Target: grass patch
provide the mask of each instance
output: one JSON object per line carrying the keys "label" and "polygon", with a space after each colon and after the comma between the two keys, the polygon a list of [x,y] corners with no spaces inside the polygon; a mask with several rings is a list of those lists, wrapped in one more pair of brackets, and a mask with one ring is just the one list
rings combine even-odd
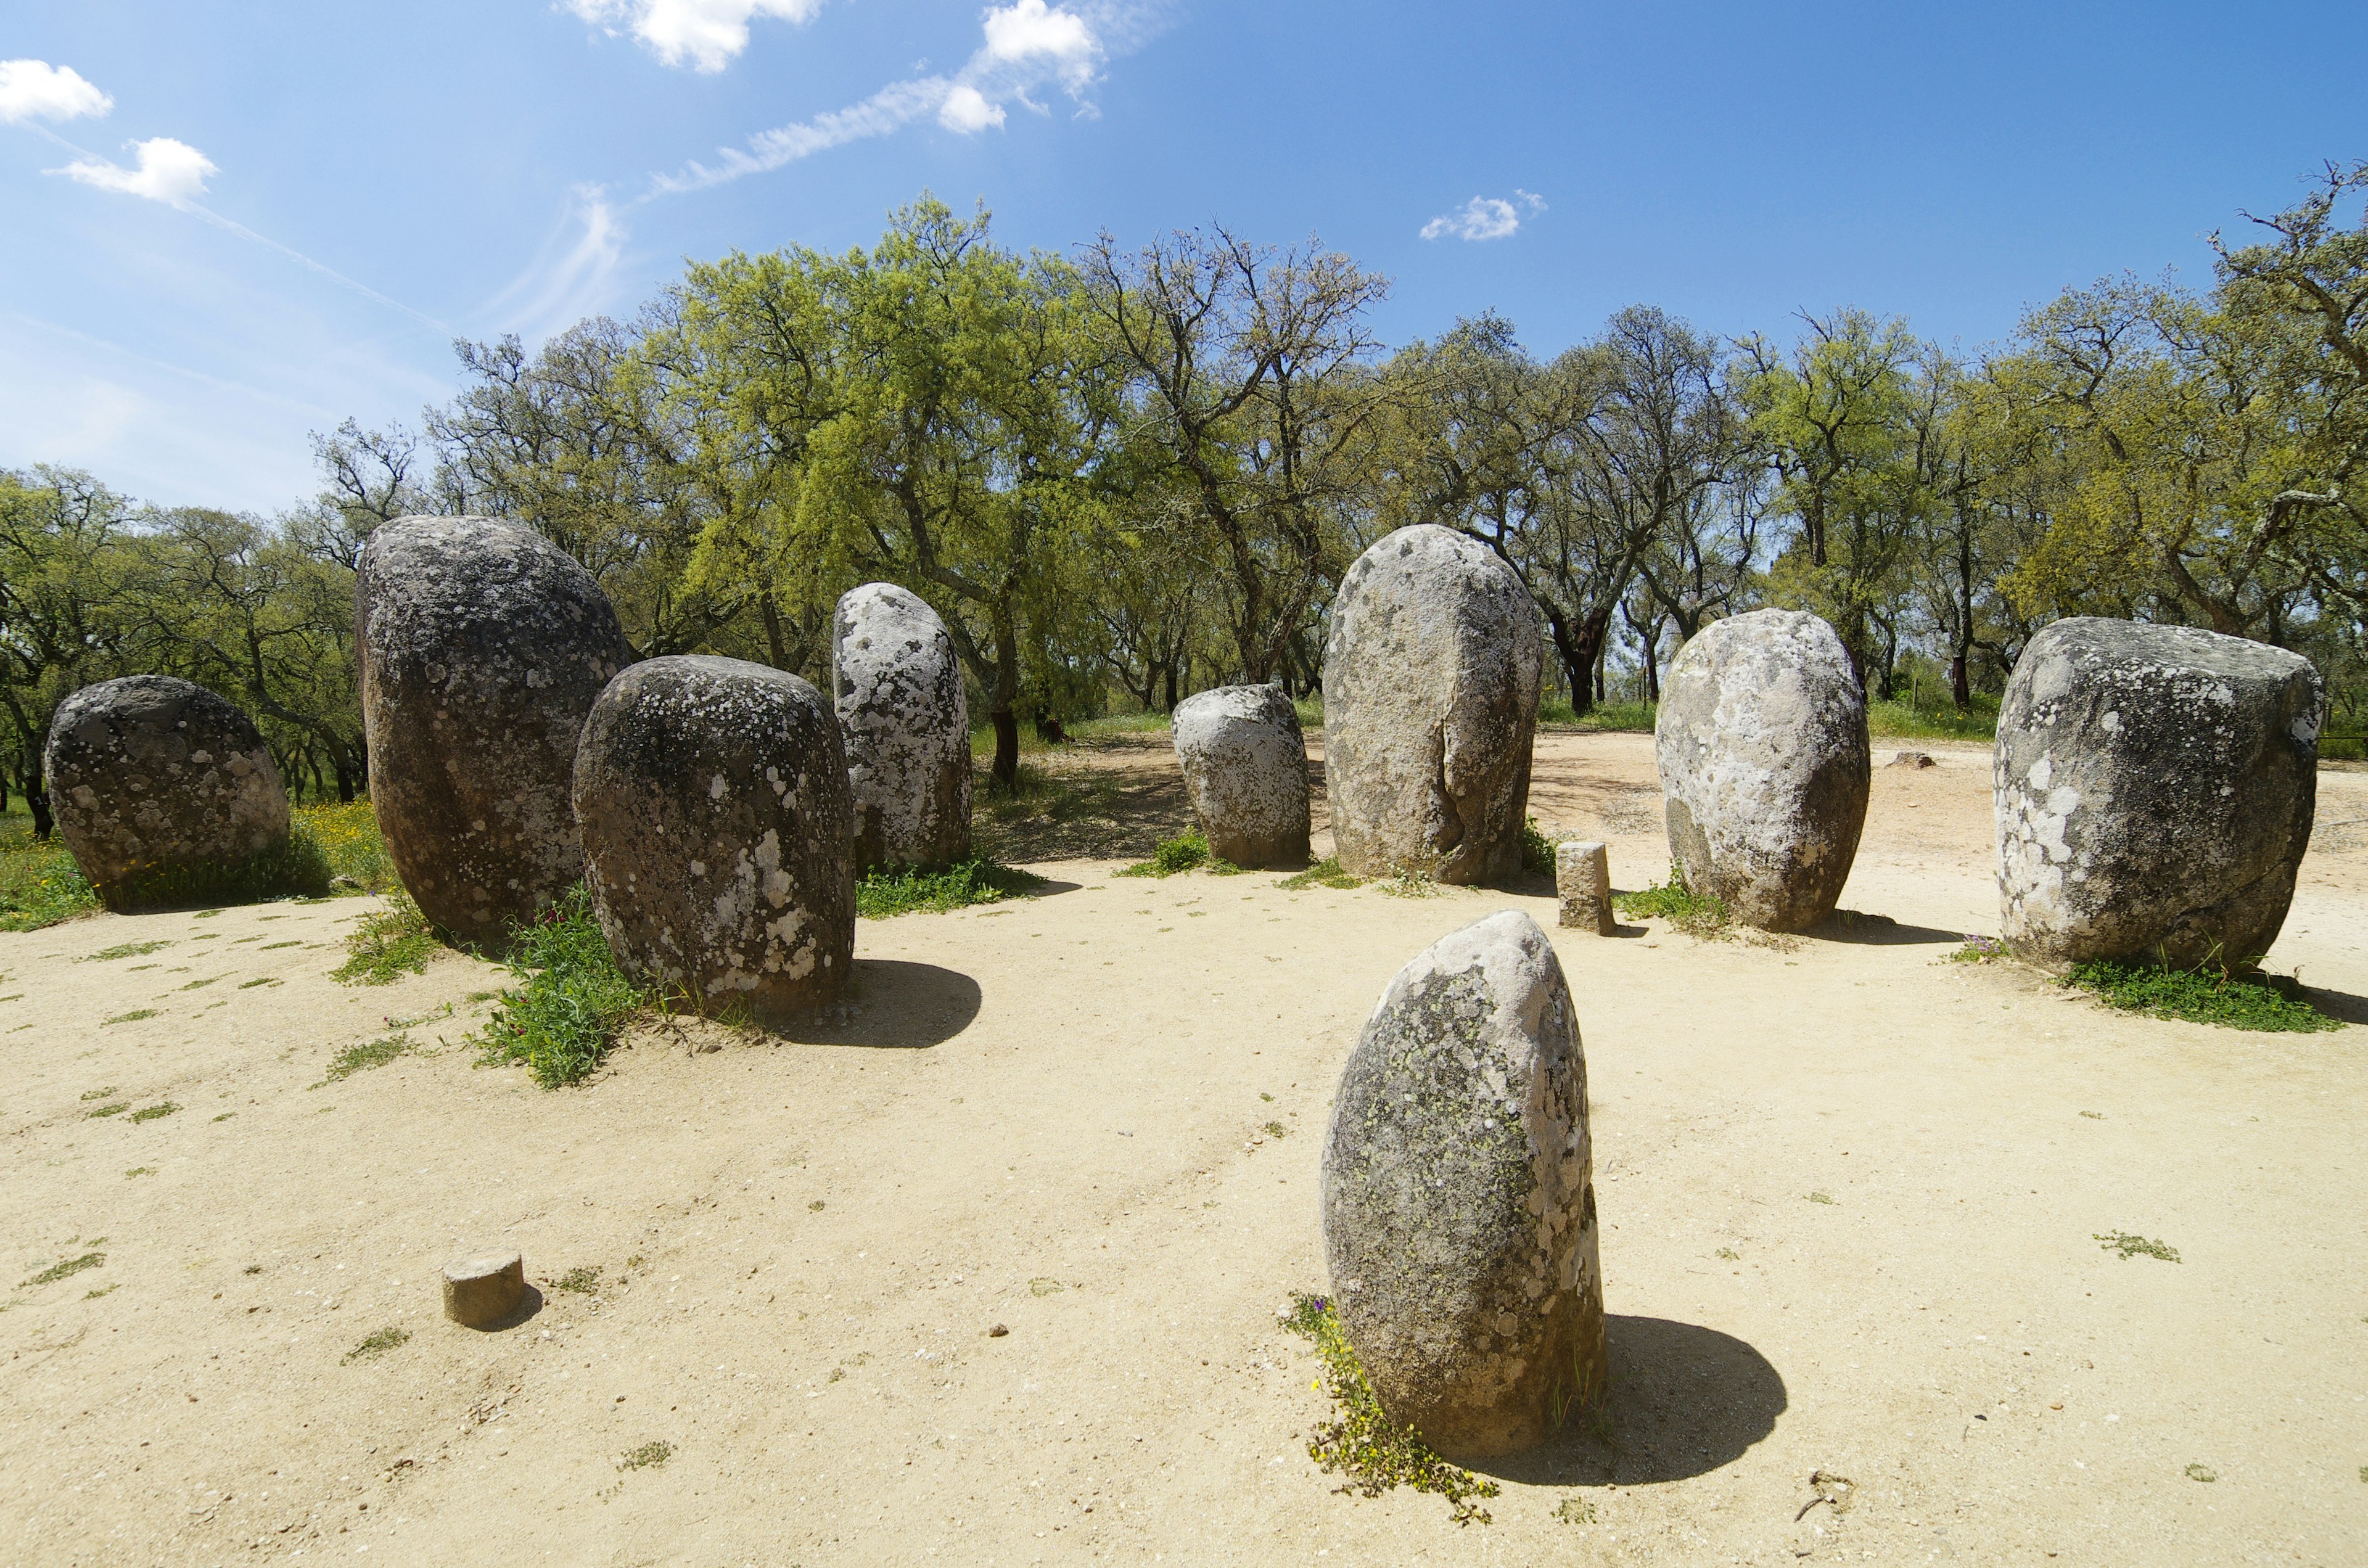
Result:
{"label": "grass patch", "polygon": [[367,892],[392,892],[400,887],[370,801],[360,800],[347,803],[326,803],[297,807],[292,817],[316,844],[330,868],[332,886]]}
{"label": "grass patch", "polygon": [[1673,863],[1665,882],[1633,892],[1615,894],[1613,902],[1620,914],[1663,918],[1681,932],[1705,940],[1721,937],[1729,924],[1729,915],[1722,901],[1715,896],[1692,892],[1686,888],[1680,869]]}
{"label": "grass patch", "polygon": [[1656,726],[1657,705],[1650,702],[1598,702],[1583,714],[1576,712],[1567,699],[1549,699],[1540,702],[1537,716],[1538,724],[1550,729],[1586,732],[1652,733]]}
{"label": "grass patch", "polygon": [[128,1102],[117,1102],[96,1108],[85,1113],[85,1119],[98,1119],[115,1116],[130,1108]]}
{"label": "grass patch", "polygon": [[2191,1463],[2185,1467],[2184,1474],[2190,1479],[2201,1483],[2209,1483],[2217,1482],[2216,1472],[2200,1463]]}
{"label": "grass patch", "polygon": [[1235,874],[1244,869],[1212,855],[1205,836],[1197,829],[1192,829],[1160,843],[1150,859],[1132,865],[1113,873],[1117,876],[1163,878],[1202,868],[1216,874]]}
{"label": "grass patch", "polygon": [[1343,1474],[1353,1490],[1371,1498],[1401,1484],[1445,1497],[1458,1524],[1490,1523],[1490,1515],[1474,1501],[1498,1495],[1498,1484],[1441,1460],[1414,1430],[1395,1426],[1385,1415],[1355,1352],[1341,1331],[1333,1306],[1323,1297],[1300,1293],[1283,1324],[1312,1341],[1325,1369],[1325,1382],[1340,1415],[1317,1426],[1307,1451],[1325,1471]]}
{"label": "grass patch", "polygon": [[525,983],[503,994],[477,1039],[486,1064],[523,1063],[543,1087],[578,1084],[600,1065],[626,1019],[656,1001],[655,992],[635,985],[618,967],[592,911],[589,894],[579,882],[534,924],[514,927],[508,966]]}
{"label": "grass patch", "polygon": [[111,909],[131,911],[251,903],[283,897],[326,896],[336,874],[322,846],[302,821],[295,821],[286,839],[233,866],[154,867],[136,872],[98,891],[102,901]]}
{"label": "grass patch", "polygon": [[56,1282],[88,1269],[103,1266],[106,1260],[106,1254],[93,1251],[52,1265],[24,1280],[21,1287],[35,1287]]}
{"label": "grass patch", "polygon": [[172,945],[171,939],[154,939],[124,943],[86,956],[81,961],[103,961],[147,955]]}
{"label": "grass patch", "polygon": [[388,984],[406,973],[424,973],[429,957],[440,944],[432,925],[407,892],[398,887],[389,894],[386,908],[361,917],[346,937],[348,958],[331,976],[346,984]]}
{"label": "grass patch", "polygon": [[313,1090],[342,1080],[361,1071],[381,1067],[416,1051],[416,1046],[406,1032],[399,1032],[347,1048],[334,1058],[321,1081],[307,1086]]}
{"label": "grass patch", "polygon": [[618,1461],[619,1468],[624,1470],[662,1467],[676,1452],[675,1445],[664,1440],[653,1440],[623,1453]]}
{"label": "grass patch", "polygon": [[1569,1525],[1589,1525],[1598,1521],[1594,1504],[1590,1501],[1577,1498],[1565,1498],[1551,1516],[1559,1522]]}
{"label": "grass patch", "polygon": [[2146,1256],[2174,1264],[2180,1261],[2178,1251],[2163,1243],[2125,1232],[2117,1232],[2109,1233],[2094,1233],[2093,1238],[2100,1243],[2102,1250],[2115,1252],[2124,1262],[2137,1256]]}
{"label": "grass patch", "polygon": [[109,1026],[125,1022],[143,1020],[157,1016],[157,1010],[151,1008],[142,1008],[102,1019],[102,1027]]}
{"label": "grass patch", "polygon": [[351,1364],[355,1361],[372,1358],[402,1346],[412,1337],[408,1330],[391,1325],[375,1332],[365,1337],[345,1355],[342,1364]]}
{"label": "grass patch", "polygon": [[1983,963],[2002,960],[2010,955],[2000,938],[1969,935],[1959,949],[1949,956],[1952,962],[1964,963]]}
{"label": "grass patch", "polygon": [[575,1267],[558,1278],[553,1285],[555,1290],[590,1295],[598,1290],[603,1269],[597,1266]]}
{"label": "grass patch", "polygon": [[127,1179],[142,1176],[157,1174],[155,1167],[140,1166],[127,1169],[124,1174]]}
{"label": "grass patch", "polygon": [[2100,960],[2075,966],[2058,983],[2089,990],[2109,1006],[2157,1017],[2179,1019],[2250,1031],[2303,1032],[2338,1029],[2344,1026],[2300,997],[2295,983],[2253,971],[2231,971],[2208,964],[2190,970]]}
{"label": "grass patch", "polygon": [[997,903],[1043,885],[1044,878],[982,858],[939,869],[875,868],[857,883],[857,911],[862,917],[879,919],[916,912],[949,912],[960,908]]}
{"label": "grass patch", "polygon": [[137,1123],[162,1119],[176,1113],[181,1108],[173,1102],[166,1101],[131,1112],[129,1120]]}
{"label": "grass patch", "polygon": [[1961,714],[1946,701],[1932,707],[1923,707],[1921,699],[1869,702],[1868,727],[1872,738],[1941,739],[1989,743],[1995,739],[1999,698],[1975,692],[1970,711]]}
{"label": "grass patch", "polygon": [[1346,871],[1336,856],[1316,862],[1302,871],[1279,881],[1276,886],[1282,891],[1295,892],[1315,887],[1347,890],[1362,886],[1365,880]]}
{"label": "grass patch", "polygon": [[0,838],[0,931],[30,931],[97,912],[103,905],[60,839],[35,840],[25,831]]}
{"label": "grass patch", "polygon": [[96,1090],[83,1093],[79,1097],[84,1102],[105,1099],[116,1092],[113,1086],[108,1086]]}
{"label": "grass patch", "polygon": [[1539,828],[1536,819],[1529,815],[1524,821],[1521,837],[1523,869],[1533,873],[1541,873],[1550,877],[1555,873],[1555,841],[1546,836]]}

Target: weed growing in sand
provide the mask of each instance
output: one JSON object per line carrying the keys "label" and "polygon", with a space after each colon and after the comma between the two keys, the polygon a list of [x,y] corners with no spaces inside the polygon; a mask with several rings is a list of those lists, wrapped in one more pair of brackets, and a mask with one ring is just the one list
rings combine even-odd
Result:
{"label": "weed growing in sand", "polygon": [[394,1325],[372,1333],[358,1343],[343,1358],[343,1364],[350,1364],[358,1360],[366,1359],[400,1346],[410,1339],[411,1335],[407,1330]]}
{"label": "weed growing in sand", "polygon": [[1678,930],[1701,939],[1713,939],[1725,934],[1730,917],[1723,901],[1713,895],[1694,893],[1686,887],[1681,869],[1673,863],[1665,882],[1636,892],[1614,895],[1614,905],[1621,914],[1666,919]]}
{"label": "weed growing in sand", "polygon": [[1597,1513],[1592,1501],[1566,1497],[1551,1517],[1560,1522],[1571,1525],[1588,1525],[1597,1522]]}
{"label": "weed growing in sand", "polygon": [[81,961],[103,961],[146,955],[159,950],[173,944],[169,938],[123,943],[85,956]]}
{"label": "weed growing in sand", "polygon": [[1806,1200],[1815,1203],[1828,1205],[1833,1205],[1837,1201],[1829,1195],[1821,1191],[1814,1191],[1806,1196]]}
{"label": "weed growing in sand", "polygon": [[1031,1295],[1040,1298],[1061,1292],[1064,1288],[1058,1280],[1048,1278],[1030,1278],[1030,1285]]}
{"label": "weed growing in sand", "polygon": [[555,1281],[554,1290],[577,1293],[591,1294],[598,1290],[603,1269],[597,1266],[573,1267]]}
{"label": "weed growing in sand", "polygon": [[1402,869],[1393,875],[1380,880],[1378,889],[1386,895],[1403,898],[1428,898],[1440,895],[1442,890],[1434,878],[1426,871]]}
{"label": "weed growing in sand", "polygon": [[97,1119],[115,1116],[130,1108],[129,1102],[117,1102],[96,1108],[84,1113],[85,1119]]}
{"label": "weed growing in sand", "polygon": [[1355,1352],[1340,1330],[1333,1307],[1324,1297],[1302,1293],[1282,1318],[1285,1326],[1313,1341],[1339,1417],[1317,1426],[1307,1451],[1325,1471],[1343,1474],[1350,1489],[1371,1498],[1401,1484],[1445,1497],[1458,1524],[1489,1523],[1491,1516],[1474,1500],[1498,1495],[1499,1485],[1440,1459],[1414,1430],[1395,1426],[1384,1414]]}
{"label": "weed growing in sand", "polygon": [[592,911],[588,894],[580,882],[532,925],[513,927],[510,969],[524,976],[524,984],[503,994],[477,1038],[486,1064],[523,1063],[545,1088],[578,1084],[600,1065],[626,1019],[657,1001],[656,992],[635,985],[618,967]]}
{"label": "weed growing in sand", "polygon": [[2304,1032],[2338,1029],[2344,1026],[2304,1000],[2295,983],[2246,969],[2230,970],[2209,962],[2191,970],[2100,960],[2077,965],[2058,983],[2088,989],[2110,1006],[2152,1017],[2197,1022],[2251,1031]]}
{"label": "weed growing in sand", "polygon": [[105,1287],[87,1290],[83,1300],[89,1301],[102,1298],[120,1289],[120,1284],[110,1284]]}
{"label": "weed growing in sand", "polygon": [[336,1055],[325,1072],[324,1079],[309,1085],[307,1089],[315,1089],[345,1079],[359,1072],[383,1066],[404,1056],[414,1053],[417,1048],[407,1033],[400,1030],[395,1033],[349,1047]]}
{"label": "weed growing in sand", "polygon": [[1949,955],[1951,962],[1977,963],[1994,961],[2009,956],[2002,939],[1968,934],[1960,949]]}
{"label": "weed growing in sand", "polygon": [[2086,1110],[2082,1110],[2078,1114],[2084,1119],[2105,1119],[2102,1113]]}
{"label": "weed growing in sand", "polygon": [[85,1102],[106,1099],[116,1092],[114,1086],[108,1086],[84,1093],[78,1097]]}
{"label": "weed growing in sand", "polygon": [[24,1280],[21,1287],[36,1287],[56,1282],[90,1268],[103,1266],[106,1261],[106,1254],[93,1251],[74,1258],[56,1263]]}
{"label": "weed growing in sand", "polygon": [[675,1445],[664,1440],[653,1440],[621,1454],[618,1461],[619,1468],[624,1470],[662,1467],[676,1452]]}
{"label": "weed growing in sand", "polygon": [[142,1008],[130,1011],[126,1013],[108,1017],[102,1020],[102,1027],[147,1019],[157,1016],[156,1010],[152,1008]]}
{"label": "weed growing in sand", "polygon": [[1739,1261],[1741,1256],[1736,1251],[1730,1247],[1722,1246],[1716,1250],[1715,1256],[1722,1260],[1732,1261]]}
{"label": "weed growing in sand", "polygon": [[1132,865],[1112,874],[1119,876],[1162,878],[1201,868],[1217,874],[1235,874],[1244,869],[1213,855],[1204,835],[1195,828],[1160,843],[1150,859]]}
{"label": "weed growing in sand", "polygon": [[156,1174],[156,1168],[142,1166],[127,1169],[124,1174],[127,1179],[143,1176]]}
{"label": "weed growing in sand", "polygon": [[1271,1138],[1281,1139],[1289,1135],[1289,1130],[1279,1120],[1270,1120],[1263,1125],[1262,1131]]}
{"label": "weed growing in sand", "polygon": [[1521,837],[1523,869],[1531,872],[1553,876],[1555,869],[1555,842],[1541,831],[1534,816],[1526,816],[1524,822]]}
{"label": "weed growing in sand", "polygon": [[280,985],[282,982],[275,977],[266,977],[241,983],[237,988],[242,990]]}
{"label": "weed growing in sand", "polygon": [[2125,1261],[2141,1255],[2173,1263],[2180,1262],[2179,1251],[2162,1243],[2130,1233],[2116,1232],[2109,1233],[2094,1233],[2092,1238],[2100,1242],[2103,1250],[2115,1252]]}
{"label": "weed growing in sand", "polygon": [[2215,1483],[2218,1478],[2215,1471],[2200,1463],[2192,1463],[2185,1467],[2184,1474],[2190,1479],[2203,1483]]}
{"label": "weed growing in sand", "polygon": [[1336,855],[1318,861],[1303,871],[1281,880],[1276,885],[1281,891],[1295,892],[1315,887],[1347,890],[1361,886],[1366,880],[1344,871]]}
{"label": "weed growing in sand", "polygon": [[994,903],[1044,885],[1044,878],[985,858],[975,858],[940,869],[905,867],[874,869],[857,883],[857,911],[861,917],[880,919],[914,912],[943,913],[968,906]]}
{"label": "weed growing in sand", "polygon": [[427,960],[439,944],[431,923],[404,890],[398,888],[389,894],[385,909],[363,916],[345,938],[348,956],[345,963],[332,972],[332,978],[346,983],[387,984],[407,973],[424,973]]}
{"label": "weed growing in sand", "polygon": [[176,1114],[181,1108],[174,1102],[166,1101],[154,1106],[143,1108],[131,1113],[128,1120],[135,1123],[150,1121]]}

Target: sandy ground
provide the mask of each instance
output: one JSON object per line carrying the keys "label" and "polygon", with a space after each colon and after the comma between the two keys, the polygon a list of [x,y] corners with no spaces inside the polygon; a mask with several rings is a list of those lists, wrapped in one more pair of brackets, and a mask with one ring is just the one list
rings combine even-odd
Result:
{"label": "sandy ground", "polygon": [[[1553,923],[1545,889],[1397,899],[1374,889],[1281,892],[1273,875],[1113,881],[1110,860],[1050,863],[1047,895],[999,908],[863,926],[860,1005],[802,1041],[645,1034],[587,1088],[547,1093],[457,1043],[502,972],[456,955],[383,990],[328,980],[359,902],[86,921],[0,939],[0,1223],[15,1273],[0,1284],[0,1564],[217,1563],[331,1557],[402,1563],[681,1564],[2077,1562],[2368,1562],[2367,1029],[2271,1037],[2112,1016],[2014,967],[1943,963],[1963,932],[1991,930],[1987,753],[1932,745],[1939,767],[1883,770],[1846,905],[1896,921],[1780,945],[1556,933],[1586,1034],[1614,1371],[1613,1426],[1503,1465],[1491,1525],[1457,1528],[1437,1496],[1342,1496],[1304,1450],[1326,1405],[1277,1306],[1325,1283],[1315,1183],[1320,1132],[1342,1059],[1393,970],[1439,934],[1511,903]],[[1543,738],[1533,807],[1547,823],[1608,834],[1619,886],[1661,872],[1648,738]],[[2368,833],[2328,828],[2273,960],[2368,1020]],[[518,1245],[538,1288],[522,1322],[478,1333],[440,1319],[434,1270],[458,1246]],[[413,1038],[455,1043],[323,1086],[334,1053],[422,1015]],[[2368,771],[2323,775],[2322,820],[2368,819]],[[2181,1261],[2116,1257],[2091,1237],[2123,1230],[2169,1244]],[[52,1283],[7,1286],[92,1252],[106,1261]],[[407,1342],[349,1362],[364,1336],[393,1326]],[[620,1468],[621,1455],[671,1443],[664,1465]],[[1095,765],[1158,771],[1142,749]]]}

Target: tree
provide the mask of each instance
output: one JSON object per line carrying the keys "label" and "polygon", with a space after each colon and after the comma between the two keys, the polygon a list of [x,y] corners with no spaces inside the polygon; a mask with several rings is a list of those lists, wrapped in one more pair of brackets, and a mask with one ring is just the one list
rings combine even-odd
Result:
{"label": "tree", "polygon": [[85,472],[38,465],[28,472],[0,471],[0,708],[9,723],[18,789],[26,796],[36,838],[50,837],[53,825],[41,770],[55,705],[85,684],[131,672],[126,651],[131,641],[120,598],[124,579],[132,564],[124,550],[128,503]]}

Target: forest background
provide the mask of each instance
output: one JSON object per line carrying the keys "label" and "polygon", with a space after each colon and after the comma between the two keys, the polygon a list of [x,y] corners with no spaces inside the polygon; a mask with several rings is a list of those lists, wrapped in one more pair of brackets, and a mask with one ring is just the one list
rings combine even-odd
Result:
{"label": "forest background", "polygon": [[463,390],[411,429],[344,426],[314,437],[323,489],[279,516],[142,505],[74,469],[0,470],[0,806],[12,792],[48,833],[39,766],[56,702],[87,681],[158,670],[208,684],[256,716],[294,789],[351,801],[368,778],[351,643],[353,567],[372,528],[404,513],[485,513],[534,526],[597,574],[642,655],[714,652],[825,678],[832,604],[859,581],[899,582],[939,610],[963,660],[996,786],[1015,781],[1024,723],[1048,740],[1106,712],[1162,713],[1192,690],[1244,679],[1318,694],[1327,607],[1347,564],[1392,528],[1434,522],[1483,540],[1529,585],[1545,621],[1549,716],[1579,722],[1608,702],[1645,724],[1668,659],[1708,621],[1763,605],[1814,610],[1835,624],[1873,699],[1930,715],[1943,732],[1987,734],[2006,675],[2038,626],[2074,613],[2191,624],[2297,650],[2317,661],[2334,693],[2328,753],[2356,756],[2368,697],[2368,164],[2330,165],[2300,203],[2214,236],[2214,282],[2203,292],[2123,275],[2030,310],[2008,343],[1960,358],[1898,321],[1849,307],[1726,341],[1643,304],[1548,359],[1492,312],[1389,350],[1370,325],[1388,282],[1314,242],[1277,249],[1212,227],[1128,247],[1106,234],[1065,256],[999,246],[987,220],[922,197],[867,251],[785,250],[697,264],[630,321],[592,318],[531,349],[518,339],[456,343]]}

